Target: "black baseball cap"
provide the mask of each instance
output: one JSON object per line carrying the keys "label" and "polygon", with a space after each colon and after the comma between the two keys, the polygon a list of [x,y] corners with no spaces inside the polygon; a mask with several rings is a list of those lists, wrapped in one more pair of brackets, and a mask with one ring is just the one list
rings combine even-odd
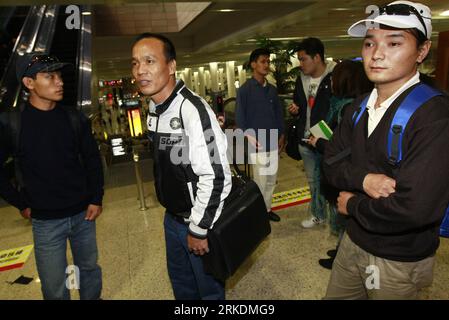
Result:
{"label": "black baseball cap", "polygon": [[69,63],[60,62],[58,58],[54,56],[50,55],[40,54],[26,54],[18,58],[16,65],[16,74],[19,81],[21,81],[23,77],[32,77],[36,74],[40,72],[50,72],[60,70],[67,67],[73,67],[73,65]]}

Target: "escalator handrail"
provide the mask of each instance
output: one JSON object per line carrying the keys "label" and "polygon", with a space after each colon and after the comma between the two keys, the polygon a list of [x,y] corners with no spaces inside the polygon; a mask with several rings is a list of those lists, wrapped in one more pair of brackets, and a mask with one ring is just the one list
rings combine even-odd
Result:
{"label": "escalator handrail", "polygon": [[18,36],[3,76],[0,82],[1,93],[0,102],[3,102],[3,95],[7,95],[8,100],[4,104],[6,107],[18,105],[19,96],[21,91],[21,85],[16,77],[15,67],[17,59],[23,54],[33,52],[48,53],[54,33],[56,17],[56,13],[58,9],[57,5],[44,5],[40,6],[32,6],[29,11],[24,23]]}
{"label": "escalator handrail", "polygon": [[[92,107],[91,81],[92,75],[92,28],[91,15],[81,15],[81,25],[79,38],[77,58],[78,80],[78,85],[77,108],[84,111],[88,117],[95,112],[89,107]],[[91,6],[87,5],[82,7],[83,12],[92,10]]]}

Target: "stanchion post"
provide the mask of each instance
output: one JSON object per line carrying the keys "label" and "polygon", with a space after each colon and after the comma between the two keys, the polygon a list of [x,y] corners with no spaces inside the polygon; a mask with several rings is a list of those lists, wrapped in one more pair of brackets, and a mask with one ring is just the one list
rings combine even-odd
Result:
{"label": "stanchion post", "polygon": [[138,152],[134,151],[133,156],[133,158],[135,166],[136,178],[138,191],[138,195],[140,202],[140,210],[143,211],[148,210],[148,207],[146,206],[142,179],[140,171],[139,160],[139,156]]}

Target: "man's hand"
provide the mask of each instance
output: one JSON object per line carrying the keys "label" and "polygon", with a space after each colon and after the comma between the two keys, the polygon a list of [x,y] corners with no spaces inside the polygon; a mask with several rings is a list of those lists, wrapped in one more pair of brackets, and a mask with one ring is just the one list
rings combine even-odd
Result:
{"label": "man's hand", "polygon": [[278,147],[279,155],[284,149],[286,144],[285,141],[285,136],[286,135],[282,134],[278,141]]}
{"label": "man's hand", "polygon": [[102,206],[98,206],[96,205],[90,204],[87,209],[85,220],[92,221],[96,220],[101,213],[102,211]]}
{"label": "man's hand", "polygon": [[218,124],[219,122],[220,128],[222,128],[223,129],[225,125],[225,117],[222,115],[218,115],[217,118]]}
{"label": "man's hand", "polygon": [[348,200],[354,196],[356,195],[354,194],[349,192],[343,191],[339,193],[339,197],[337,199],[337,209],[339,213],[346,215],[348,215],[347,208],[347,204]]}
{"label": "man's hand", "polygon": [[31,219],[31,209],[29,208],[27,208],[21,211],[20,212],[20,213],[24,219]]}
{"label": "man's hand", "polygon": [[261,150],[263,149],[261,145],[257,140],[255,137],[248,135],[244,136],[247,138],[249,142],[255,149],[256,150]]}
{"label": "man's hand", "polygon": [[299,112],[299,107],[294,103],[292,103],[288,108],[289,113],[293,115],[297,115]]}
{"label": "man's hand", "polygon": [[187,242],[189,251],[195,253],[193,254],[201,256],[205,254],[209,252],[208,242],[207,238],[205,239],[200,239],[196,238],[189,234],[187,236]]}
{"label": "man's hand", "polygon": [[310,136],[309,137],[307,142],[310,146],[311,145],[316,148],[316,144],[319,138],[317,138],[312,135]]}
{"label": "man's hand", "polygon": [[391,194],[395,192],[396,182],[395,180],[383,174],[367,174],[363,181],[363,189],[371,198],[378,199],[381,197],[387,197]]}

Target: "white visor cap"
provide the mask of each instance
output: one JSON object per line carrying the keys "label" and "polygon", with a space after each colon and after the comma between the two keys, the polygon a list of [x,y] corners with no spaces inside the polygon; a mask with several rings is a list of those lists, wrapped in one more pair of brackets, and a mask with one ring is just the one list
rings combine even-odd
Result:
{"label": "white visor cap", "polygon": [[415,28],[422,32],[430,40],[432,32],[431,17],[431,10],[425,5],[408,1],[395,1],[387,5],[388,6],[399,4],[404,4],[415,8],[416,10],[421,16],[426,28],[423,25],[416,15],[412,13],[409,15],[388,14],[385,12],[372,18],[360,20],[352,25],[348,30],[348,35],[355,37],[365,37],[366,33],[368,29],[378,29],[381,24],[384,25],[401,29]]}

